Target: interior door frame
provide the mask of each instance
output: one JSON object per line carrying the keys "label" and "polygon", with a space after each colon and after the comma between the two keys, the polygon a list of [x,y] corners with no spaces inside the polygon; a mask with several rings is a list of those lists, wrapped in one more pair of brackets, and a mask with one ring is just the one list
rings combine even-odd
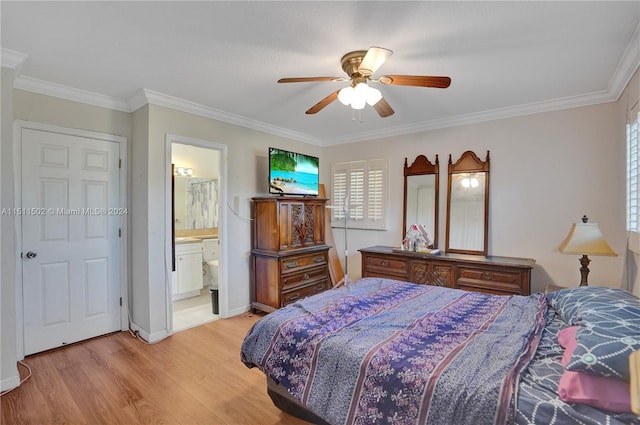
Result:
{"label": "interior door frame", "polygon": [[167,328],[173,333],[172,272],[172,250],[173,246],[171,217],[173,217],[172,192],[172,176],[171,172],[172,156],[172,143],[189,145],[207,149],[211,149],[219,151],[220,182],[219,186],[219,193],[220,217],[218,231],[220,246],[219,279],[219,317],[224,318],[229,317],[229,293],[227,264],[228,252],[228,241],[227,230],[228,226],[227,205],[227,191],[228,187],[227,168],[228,146],[221,143],[174,134],[167,133],[165,137],[165,196],[166,204],[165,217],[169,218],[165,224],[165,276],[167,323]]}
{"label": "interior door frame", "polygon": [[[50,124],[20,120],[14,120],[13,150],[14,182],[14,207],[18,210],[23,207],[21,197],[22,191],[22,130],[27,129],[79,137],[84,137],[109,142],[118,143],[121,162],[121,167],[119,187],[119,200],[121,208],[128,208],[128,184],[128,160],[129,145],[126,137],[106,133],[58,126]],[[16,344],[17,356],[19,360],[24,359],[24,316],[22,290],[23,279],[22,266],[22,260],[19,254],[23,251],[22,230],[22,223],[21,216],[15,214],[14,221],[17,236],[16,245],[16,269],[15,278],[16,300]],[[120,258],[120,294],[123,308],[120,309],[121,330],[128,330],[128,307],[129,303],[128,288],[128,224],[130,220],[130,213],[120,217],[120,224],[122,231],[119,248]]]}

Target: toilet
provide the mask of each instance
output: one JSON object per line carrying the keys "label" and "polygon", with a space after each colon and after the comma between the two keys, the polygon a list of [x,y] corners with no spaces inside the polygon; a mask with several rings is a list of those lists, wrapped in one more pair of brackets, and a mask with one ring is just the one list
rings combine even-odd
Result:
{"label": "toilet", "polygon": [[219,239],[205,239],[202,241],[203,245],[203,283],[205,287],[209,287],[211,289],[218,289],[219,263]]}

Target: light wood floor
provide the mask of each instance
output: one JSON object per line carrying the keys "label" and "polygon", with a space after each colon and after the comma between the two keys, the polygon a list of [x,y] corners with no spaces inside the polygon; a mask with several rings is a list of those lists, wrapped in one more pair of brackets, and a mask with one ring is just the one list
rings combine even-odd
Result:
{"label": "light wood floor", "polygon": [[[24,361],[32,368],[32,378],[1,398],[1,421],[2,425],[95,424],[185,424],[269,425],[274,424],[303,425],[308,423],[282,412],[273,405],[266,392],[265,376],[258,370],[246,368],[240,361],[240,348],[242,340],[250,327],[260,316],[241,315],[228,319],[223,319],[181,332],[153,345],[143,344],[125,331],[41,354],[27,357]],[[22,377],[27,373],[19,366]]]}

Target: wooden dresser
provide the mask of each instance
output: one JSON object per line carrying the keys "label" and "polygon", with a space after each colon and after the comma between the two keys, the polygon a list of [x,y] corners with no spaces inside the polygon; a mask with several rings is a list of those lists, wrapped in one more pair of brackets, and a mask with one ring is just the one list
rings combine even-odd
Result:
{"label": "wooden dresser", "polygon": [[304,297],[318,293],[330,288],[328,265],[328,251],[330,247],[325,242],[325,207],[326,199],[278,196],[253,198],[254,218],[253,234],[252,265],[253,280],[252,309],[270,312]]}
{"label": "wooden dresser", "polygon": [[531,291],[531,272],[536,260],[521,258],[456,254],[433,255],[406,251],[398,251],[388,246],[375,246],[359,250],[362,255],[362,277],[382,277],[407,281],[422,284],[431,284],[435,277],[438,285],[454,288],[503,295],[529,295]]}

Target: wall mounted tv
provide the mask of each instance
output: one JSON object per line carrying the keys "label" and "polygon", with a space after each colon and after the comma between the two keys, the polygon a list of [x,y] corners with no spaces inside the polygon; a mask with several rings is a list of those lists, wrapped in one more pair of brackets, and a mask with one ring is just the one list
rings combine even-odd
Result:
{"label": "wall mounted tv", "polygon": [[292,195],[317,196],[319,184],[319,169],[318,171],[319,158],[307,155],[269,147],[269,194]]}

